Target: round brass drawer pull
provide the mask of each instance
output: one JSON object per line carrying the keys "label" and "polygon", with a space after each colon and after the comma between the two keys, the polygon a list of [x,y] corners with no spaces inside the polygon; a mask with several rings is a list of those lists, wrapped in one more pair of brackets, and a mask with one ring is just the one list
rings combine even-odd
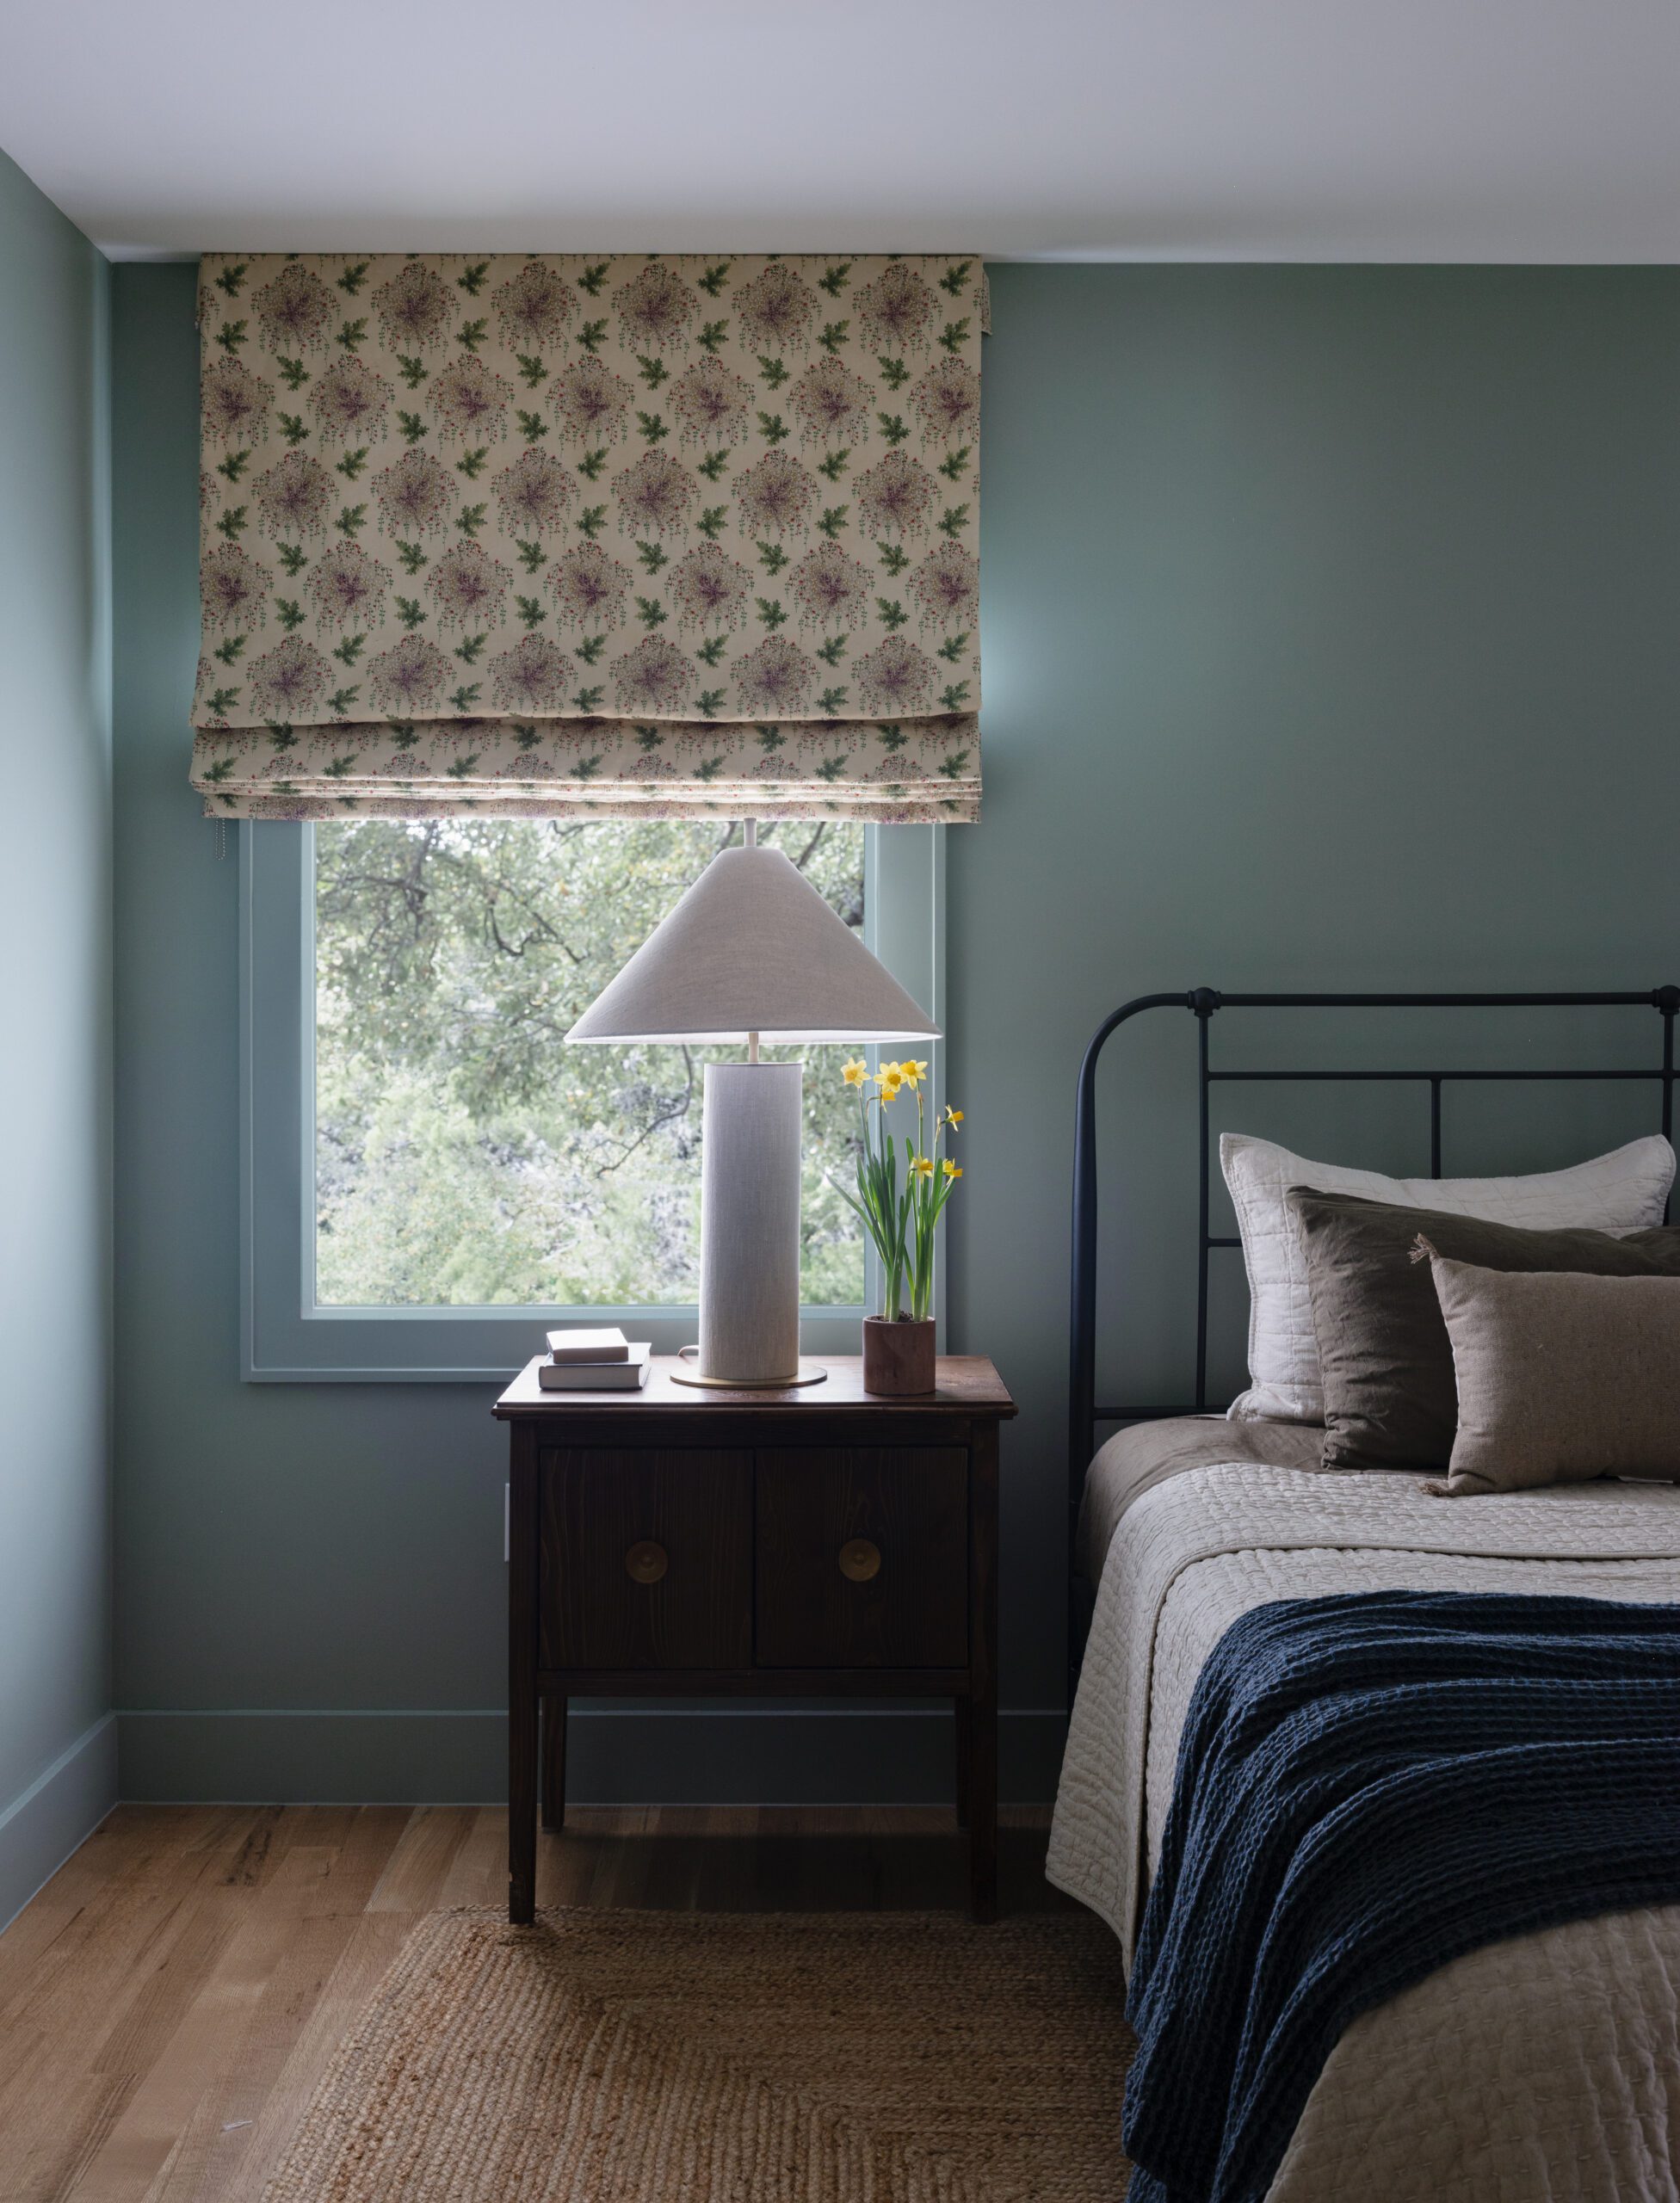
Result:
{"label": "round brass drawer pull", "polygon": [[883,1558],[878,1546],[868,1540],[859,1539],[849,1541],[841,1547],[838,1556],[838,1564],[842,1573],[850,1581],[862,1583],[871,1580],[880,1572]]}
{"label": "round brass drawer pull", "polygon": [[668,1573],[669,1559],[665,1549],[655,1540],[643,1540],[633,1545],[627,1552],[625,1564],[628,1575],[639,1583],[652,1584],[659,1581]]}

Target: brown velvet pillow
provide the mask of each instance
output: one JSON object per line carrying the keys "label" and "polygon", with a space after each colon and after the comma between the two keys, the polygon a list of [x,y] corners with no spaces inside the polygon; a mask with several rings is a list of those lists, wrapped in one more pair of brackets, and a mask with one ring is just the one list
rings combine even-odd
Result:
{"label": "brown velvet pillow", "polygon": [[1441,1257],[1494,1271],[1680,1277],[1680,1227],[1661,1226],[1617,1235],[1582,1228],[1532,1231],[1496,1222],[1295,1188],[1288,1194],[1305,1250],[1314,1328],[1324,1376],[1326,1468],[1444,1468],[1451,1453],[1459,1416],[1452,1351],[1428,1261],[1414,1258],[1421,1234]]}
{"label": "brown velvet pillow", "polygon": [[1675,1413],[1677,1373],[1680,1373],[1680,1277],[1503,1273],[1436,1257],[1429,1265],[1453,1351],[1459,1399],[1459,1422],[1446,1483],[1430,1487],[1451,1496],[1508,1491],[1619,1474],[1665,1479],[1680,1477],[1680,1419]]}

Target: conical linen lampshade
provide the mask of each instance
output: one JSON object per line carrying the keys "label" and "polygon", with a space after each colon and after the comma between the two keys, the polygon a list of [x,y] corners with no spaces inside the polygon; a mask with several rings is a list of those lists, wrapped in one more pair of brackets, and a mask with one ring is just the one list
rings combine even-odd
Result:
{"label": "conical linen lampshade", "polygon": [[643,1040],[697,1043],[741,1040],[752,1032],[772,1042],[899,1040],[938,1038],[938,1029],[780,849],[765,845],[722,850],[569,1033],[568,1041]]}
{"label": "conical linen lampshade", "polygon": [[[728,1042],[762,1039],[781,1043],[936,1040],[939,1029],[779,849],[749,844],[723,850],[568,1034],[569,1041]],[[775,1387],[811,1381],[826,1373],[799,1365],[800,1066],[750,1061],[705,1067],[699,1367],[697,1382],[722,1386]]]}

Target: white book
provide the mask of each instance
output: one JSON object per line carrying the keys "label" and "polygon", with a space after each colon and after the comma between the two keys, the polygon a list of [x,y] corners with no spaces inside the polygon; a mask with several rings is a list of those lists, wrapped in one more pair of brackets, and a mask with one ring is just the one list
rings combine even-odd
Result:
{"label": "white book", "polygon": [[545,1390],[614,1391],[639,1389],[645,1384],[651,1369],[651,1342],[627,1342],[626,1360],[592,1363],[558,1363],[549,1361],[539,1361],[537,1371],[540,1387]]}
{"label": "white book", "polygon": [[550,1354],[555,1364],[622,1362],[629,1357],[630,1348],[621,1330],[616,1327],[596,1329],[556,1330],[547,1334]]}

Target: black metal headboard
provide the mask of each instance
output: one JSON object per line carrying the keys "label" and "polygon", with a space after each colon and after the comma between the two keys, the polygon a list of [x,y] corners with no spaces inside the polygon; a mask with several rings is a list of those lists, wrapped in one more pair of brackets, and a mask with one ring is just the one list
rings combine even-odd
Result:
{"label": "black metal headboard", "polygon": [[[1238,1238],[1210,1236],[1209,1088],[1220,1082],[1364,1083],[1417,1083],[1429,1088],[1431,1176],[1441,1176],[1442,1087],[1448,1083],[1475,1082],[1657,1081],[1660,1087],[1660,1129],[1672,1136],[1675,1018],[1680,1009],[1680,986],[1668,985],[1644,991],[1613,992],[1402,994],[1221,994],[1208,988],[1138,997],[1114,1012],[1095,1032],[1083,1058],[1077,1091],[1072,1223],[1069,1457],[1070,1553],[1078,1558],[1074,1532],[1098,1424],[1141,1421],[1206,1411],[1209,1252],[1240,1246]],[[1195,1401],[1180,1405],[1100,1404],[1096,1396],[1096,1325],[1097,1228],[1096,1072],[1102,1049],[1121,1025],[1144,1011],[1161,1008],[1188,1009],[1196,1019],[1200,1130],[1197,1313]],[[1656,1010],[1662,1021],[1661,1065],[1652,1069],[1562,1070],[1498,1069],[1376,1070],[1212,1068],[1208,1032],[1214,1015],[1226,1009],[1538,1009],[1636,1007]],[[1083,1633],[1081,1602],[1076,1595],[1070,1609],[1070,1673],[1077,1672]]]}

